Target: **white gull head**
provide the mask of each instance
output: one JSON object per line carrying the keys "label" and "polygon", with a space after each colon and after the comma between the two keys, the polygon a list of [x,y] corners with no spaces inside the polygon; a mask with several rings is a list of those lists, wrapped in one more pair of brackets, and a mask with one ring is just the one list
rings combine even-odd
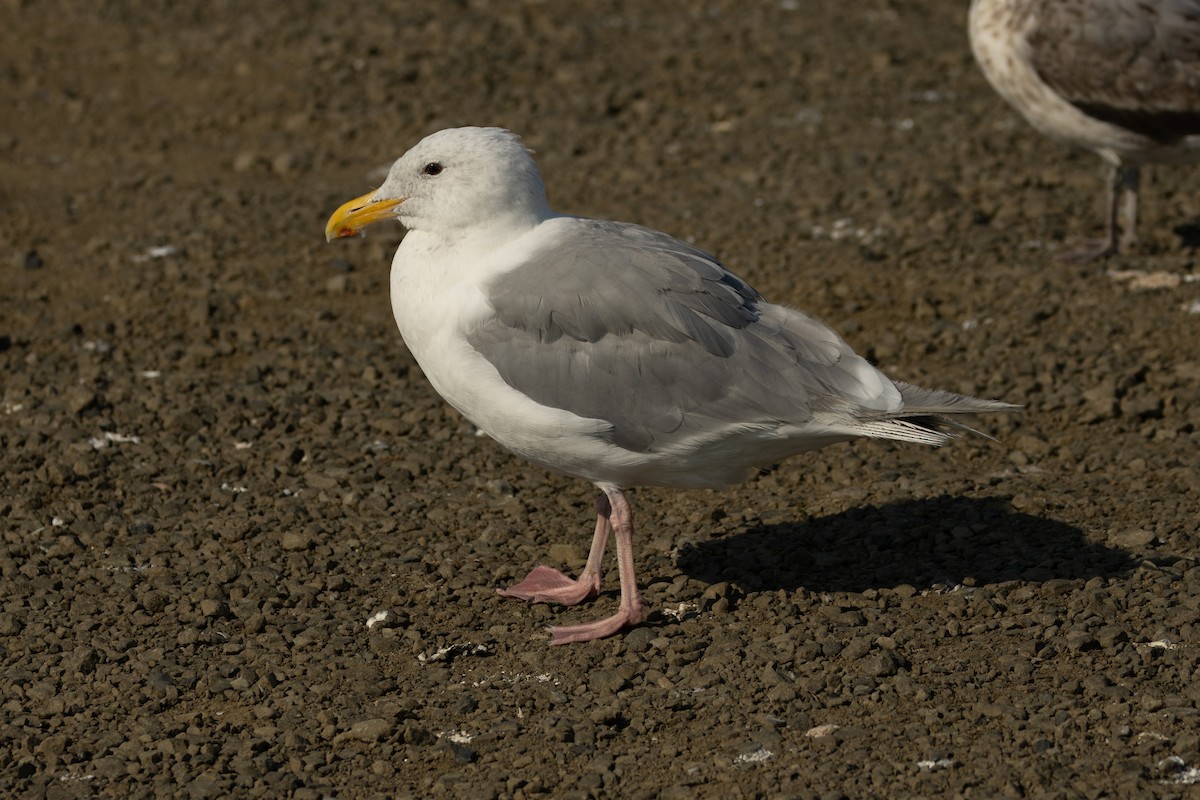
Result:
{"label": "white gull head", "polygon": [[453,238],[469,230],[498,226],[513,232],[531,228],[553,215],[548,206],[544,186],[531,152],[514,133],[496,127],[464,127],[443,130],[425,137],[393,164],[384,183],[376,190],[343,205],[331,219],[326,231],[327,240],[360,234],[365,226],[386,218],[396,218],[408,229]]}
{"label": "white gull head", "polygon": [[532,226],[550,216],[543,183],[531,153],[514,133],[499,128],[464,127],[444,130],[427,136],[393,164],[385,181],[373,195],[376,200],[403,200],[394,213],[407,229],[445,233],[484,224]]}

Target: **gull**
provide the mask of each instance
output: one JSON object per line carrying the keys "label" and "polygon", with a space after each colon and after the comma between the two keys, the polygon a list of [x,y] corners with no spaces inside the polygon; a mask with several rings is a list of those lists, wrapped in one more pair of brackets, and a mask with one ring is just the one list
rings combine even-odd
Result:
{"label": "gull", "polygon": [[576,605],[599,594],[603,554],[610,534],[615,540],[621,599],[616,614],[589,623],[550,628],[552,645],[594,640],[642,622],[645,612],[635,577],[632,512],[622,489],[638,486],[724,488],[798,453],[863,436],[940,446],[965,426],[938,416],[1012,410],[1016,406],[891,381],[824,325],[800,311],[772,304],[708,253],[662,233],[632,224],[565,215],[550,211],[537,165],[517,136],[500,128],[444,129],[425,138],[394,163],[381,187],[338,208],[326,226],[326,240],[354,235],[377,221],[396,219],[408,230],[392,261],[389,296],[401,335],[429,381],[446,401],[504,448],[545,468],[589,481],[599,489],[594,537],[584,569],[575,580],[545,565],[499,594],[528,601]]}
{"label": "gull", "polygon": [[1154,162],[1179,164],[1200,159],[1200,0],[971,0],[968,27],[971,47],[982,71],[995,90],[1043,134],[1096,153],[1107,165],[1109,176],[1105,237],[1089,249],[1068,257],[1081,262],[1131,250],[1136,244],[1137,199],[1141,165]]}

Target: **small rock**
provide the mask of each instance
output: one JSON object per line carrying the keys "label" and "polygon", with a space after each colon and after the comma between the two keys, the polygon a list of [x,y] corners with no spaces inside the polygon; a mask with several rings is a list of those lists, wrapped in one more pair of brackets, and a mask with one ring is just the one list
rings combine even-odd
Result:
{"label": "small rock", "polygon": [[844,646],[842,651],[842,655],[852,660],[861,658],[871,651],[871,642],[870,637],[856,637]]}
{"label": "small rock", "polygon": [[593,691],[600,694],[614,694],[629,685],[628,681],[623,678],[616,670],[608,669],[594,669],[590,675],[589,684]]}
{"label": "small rock", "polygon": [[567,565],[574,565],[578,564],[583,560],[581,556],[580,550],[575,544],[561,543],[554,543],[549,546],[548,551],[549,558],[556,563]]}
{"label": "small rock", "polygon": [[75,386],[65,392],[64,399],[66,404],[67,410],[74,414],[78,414],[96,402],[96,396],[94,392],[86,387],[82,386]]}
{"label": "small rock", "polygon": [[209,618],[224,618],[230,616],[230,610],[227,604],[221,601],[214,599],[208,598],[201,601],[199,605],[199,610],[202,616]]}
{"label": "small rock", "polygon": [[274,173],[281,176],[287,176],[293,174],[297,169],[300,163],[299,157],[291,153],[282,153],[271,159],[271,168]]}
{"label": "small rock", "polygon": [[11,636],[19,634],[24,628],[23,622],[14,615],[10,613],[0,614],[0,636]]}
{"label": "small rock", "polygon": [[404,742],[408,744],[428,744],[433,742],[436,738],[429,731],[414,720],[407,720],[404,724],[401,733],[401,737]]}
{"label": "small rock", "polygon": [[1161,417],[1164,405],[1162,398],[1145,386],[1137,386],[1119,401],[1119,409],[1123,415],[1145,419]]}
{"label": "small rock", "polygon": [[701,596],[700,605],[701,609],[718,615],[727,613],[733,609],[736,601],[740,595],[737,589],[727,582],[719,582],[708,587]]}
{"label": "small rock", "polygon": [[833,735],[840,727],[835,724],[827,723],[812,727],[805,732],[805,736],[811,738],[821,738]]}
{"label": "small rock", "polygon": [[463,764],[467,764],[474,763],[477,759],[477,753],[472,749],[462,744],[445,739],[439,741],[436,749],[446,751],[452,755],[456,763]]}
{"label": "small rock", "polygon": [[94,648],[82,648],[77,650],[69,663],[74,672],[85,674],[89,674],[94,671],[99,663],[100,659],[99,653]]}
{"label": "small rock", "polygon": [[226,795],[218,782],[210,778],[204,777],[200,777],[190,783],[188,789],[189,796],[195,800],[207,800],[210,798],[216,798]]}
{"label": "small rock", "polygon": [[1154,532],[1143,529],[1135,529],[1108,534],[1109,542],[1116,546],[1128,550],[1134,550],[1147,547],[1155,541],[1156,536]]}
{"label": "small rock", "polygon": [[1116,381],[1110,378],[1105,380],[1098,385],[1084,392],[1082,396],[1085,406],[1085,410],[1082,416],[1082,421],[1088,423],[1101,421],[1116,416],[1118,409],[1118,403],[1116,395]]}
{"label": "small rock", "polygon": [[791,685],[778,685],[768,690],[767,695],[768,699],[777,704],[785,705],[794,701],[797,696],[796,690]]}
{"label": "small rock", "polygon": [[250,151],[243,151],[235,156],[232,163],[233,172],[245,172],[255,168],[261,160],[258,154]]}
{"label": "small rock", "polygon": [[507,481],[502,479],[491,479],[486,482],[485,486],[488,492],[496,496],[503,496],[510,497],[514,495],[516,491],[514,485]]}
{"label": "small rock", "polygon": [[593,723],[609,725],[613,724],[621,720],[621,711],[618,705],[614,704],[595,708],[589,713],[589,718]]}
{"label": "small rock", "polygon": [[338,736],[335,740],[342,739],[352,739],[365,742],[376,742],[388,735],[393,727],[393,721],[381,718],[371,718],[354,723],[349,730]]}
{"label": "small rock", "polygon": [[311,535],[303,532],[288,532],[283,534],[281,541],[281,545],[284,550],[295,551],[306,550],[311,546],[312,540]]}
{"label": "small rock", "polygon": [[897,660],[893,654],[887,651],[880,650],[869,653],[860,660],[859,665],[865,675],[872,677],[888,677],[896,674],[898,666]]}
{"label": "small rock", "polygon": [[163,693],[171,686],[173,682],[170,676],[162,668],[154,668],[146,675],[146,687],[156,693]]}
{"label": "small rock", "polygon": [[1119,644],[1129,641],[1128,633],[1122,628],[1118,626],[1113,625],[1102,628],[1096,635],[1097,640],[1102,647],[1107,648],[1111,648]]}
{"label": "small rock", "polygon": [[472,696],[464,696],[453,704],[452,708],[456,714],[465,715],[474,712],[478,707],[478,703]]}
{"label": "small rock", "polygon": [[1068,649],[1075,652],[1083,652],[1099,648],[1100,644],[1095,637],[1086,631],[1074,630],[1066,633],[1065,637]]}
{"label": "small rock", "polygon": [[116,756],[105,756],[93,761],[89,771],[93,773],[97,777],[106,780],[117,780],[127,776],[127,771],[125,762],[120,758]]}

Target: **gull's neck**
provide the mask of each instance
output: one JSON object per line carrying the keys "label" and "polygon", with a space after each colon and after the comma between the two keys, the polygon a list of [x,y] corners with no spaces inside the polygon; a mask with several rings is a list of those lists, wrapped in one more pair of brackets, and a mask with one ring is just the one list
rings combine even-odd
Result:
{"label": "gull's neck", "polygon": [[415,224],[410,230],[410,234],[417,233],[424,239],[442,248],[478,250],[484,248],[494,248],[499,247],[534,230],[547,220],[555,216],[547,207],[511,209],[465,225],[428,227]]}

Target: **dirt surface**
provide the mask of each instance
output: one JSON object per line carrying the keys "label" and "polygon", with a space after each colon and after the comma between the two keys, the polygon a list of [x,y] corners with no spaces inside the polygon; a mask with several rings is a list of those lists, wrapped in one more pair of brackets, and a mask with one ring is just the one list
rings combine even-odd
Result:
{"label": "dirt surface", "polygon": [[[1200,763],[1200,431],[1195,171],[1151,169],[1143,188],[1141,253],[1081,268],[1054,261],[1073,238],[1100,234],[1103,192],[1098,161],[1038,137],[991,93],[969,58],[963,2],[703,2],[263,4],[4,1],[0,31],[0,245],[1,795],[23,797],[723,797],[1199,797]],[[1026,414],[978,421],[1000,441],[961,440],[942,451],[860,441],[797,459],[730,492],[635,491],[638,571],[652,614],[644,626],[596,644],[548,648],[545,623],[588,619],[614,608],[616,576],[593,606],[564,610],[504,600],[492,592],[542,562],[578,571],[591,534],[593,488],[510,458],[439,401],[404,348],[390,315],[385,283],[399,227],[327,246],[321,236],[329,212],[381,180],[378,171],[428,132],[461,123],[509,126],[536,149],[555,208],[658,227],[715,252],[767,296],[822,316],[894,377],[1026,404]]]}

